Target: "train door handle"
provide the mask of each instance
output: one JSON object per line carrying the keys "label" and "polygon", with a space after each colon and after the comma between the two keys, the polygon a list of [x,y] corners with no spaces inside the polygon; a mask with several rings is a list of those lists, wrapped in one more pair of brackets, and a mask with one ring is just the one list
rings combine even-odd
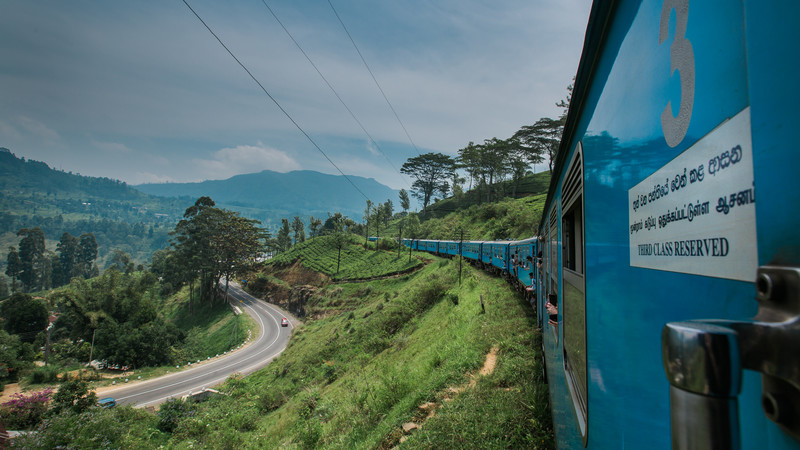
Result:
{"label": "train door handle", "polygon": [[756,285],[758,308],[757,316],[745,321],[703,320],[667,323],[662,332],[662,355],[665,372],[670,384],[672,443],[674,449],[717,448],[740,449],[738,406],[737,397],[741,389],[742,370],[746,369],[762,372],[762,407],[766,416],[794,437],[800,439],[800,268],[775,266],[763,266],[758,269]]}

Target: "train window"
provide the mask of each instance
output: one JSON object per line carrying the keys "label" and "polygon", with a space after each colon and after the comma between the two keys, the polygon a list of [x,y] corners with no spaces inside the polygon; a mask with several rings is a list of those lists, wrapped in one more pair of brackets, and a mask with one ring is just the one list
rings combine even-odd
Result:
{"label": "train window", "polygon": [[563,289],[561,307],[563,325],[564,353],[564,365],[569,387],[582,435],[586,444],[587,418],[587,366],[586,343],[586,312],[584,266],[584,234],[582,149],[579,143],[562,183],[562,269]]}
{"label": "train window", "polygon": [[549,240],[548,238],[549,251],[548,272],[550,280],[549,293],[556,296],[558,292],[558,272],[557,267],[558,263],[557,254],[558,247],[557,242],[558,233],[557,224],[557,203],[554,204],[550,212],[549,223]]}

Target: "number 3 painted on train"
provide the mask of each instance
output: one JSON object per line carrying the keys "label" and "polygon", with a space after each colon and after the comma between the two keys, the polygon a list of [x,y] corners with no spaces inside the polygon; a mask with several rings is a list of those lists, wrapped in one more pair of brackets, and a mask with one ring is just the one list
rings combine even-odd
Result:
{"label": "number 3 painted on train", "polygon": [[677,146],[684,138],[688,130],[693,108],[695,84],[695,68],[693,48],[690,42],[685,36],[687,25],[689,0],[665,0],[662,8],[659,35],[659,44],[663,43],[669,36],[669,20],[672,10],[676,10],[676,18],[675,37],[670,48],[671,66],[671,74],[678,70],[680,75],[681,99],[677,117],[673,116],[671,101],[667,105],[661,115],[662,128],[667,144],[671,147]]}

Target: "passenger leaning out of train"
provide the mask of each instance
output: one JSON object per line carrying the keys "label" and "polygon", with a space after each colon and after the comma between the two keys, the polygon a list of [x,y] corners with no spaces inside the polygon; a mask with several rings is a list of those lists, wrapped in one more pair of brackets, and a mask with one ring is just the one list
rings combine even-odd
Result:
{"label": "passenger leaning out of train", "polygon": [[516,251],[513,255],[511,261],[513,274],[515,278],[516,276],[517,278],[517,274],[518,260]]}
{"label": "passenger leaning out of train", "polygon": [[548,301],[545,305],[549,318],[548,322],[552,325],[558,325],[558,313],[557,304],[554,304]]}
{"label": "passenger leaning out of train", "polygon": [[528,255],[523,266],[524,269],[529,271],[530,285],[526,287],[526,291],[531,297],[531,303],[534,303],[535,296],[536,286],[535,276],[533,268],[533,261],[532,256]]}

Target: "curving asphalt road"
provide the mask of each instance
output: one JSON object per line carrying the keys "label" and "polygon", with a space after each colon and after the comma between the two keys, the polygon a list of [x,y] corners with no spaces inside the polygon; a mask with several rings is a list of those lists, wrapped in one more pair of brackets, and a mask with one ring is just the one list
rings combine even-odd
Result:
{"label": "curving asphalt road", "polygon": [[165,376],[103,392],[99,397],[114,397],[119,405],[132,404],[138,407],[155,405],[173,397],[180,397],[192,392],[196,393],[206,387],[212,387],[222,382],[233,373],[247,375],[267,365],[285,349],[293,327],[291,320],[288,327],[280,327],[281,318],[288,316],[277,308],[244,292],[238,284],[230,283],[229,294],[233,299],[232,303],[242,309],[255,319],[261,329],[260,335],[250,344],[225,356],[201,363]]}

